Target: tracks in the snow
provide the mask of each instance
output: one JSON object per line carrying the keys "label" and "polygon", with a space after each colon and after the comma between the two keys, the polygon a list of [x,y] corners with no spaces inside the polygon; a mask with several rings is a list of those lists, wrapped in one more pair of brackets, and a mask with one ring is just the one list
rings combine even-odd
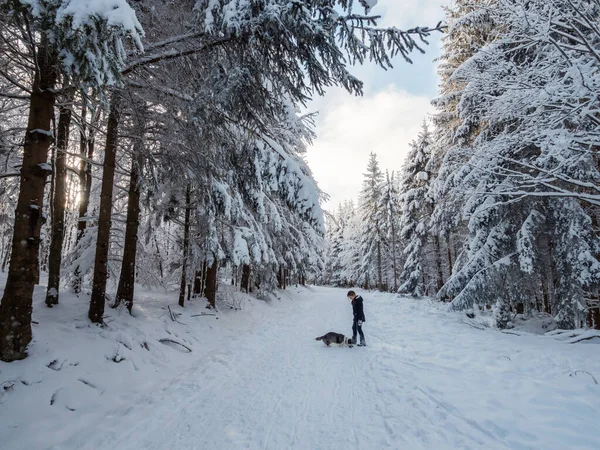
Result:
{"label": "tracks in the snow", "polygon": [[387,312],[366,306],[370,321],[365,329],[369,346],[365,348],[327,348],[313,338],[331,330],[343,332],[349,328],[351,312],[345,298],[334,301],[326,290],[298,303],[276,308],[255,327],[235,336],[220,348],[206,354],[189,370],[181,374],[167,386],[140,399],[132,399],[133,407],[125,411],[116,411],[102,433],[70,441],[68,448],[138,450],[217,448],[221,450],[249,449],[253,450],[367,448],[387,449],[472,448],[501,449],[497,438],[464,414],[441,394],[435,394],[421,376],[433,372],[443,376],[455,376],[453,369],[407,356],[407,344],[393,341],[395,323]]}

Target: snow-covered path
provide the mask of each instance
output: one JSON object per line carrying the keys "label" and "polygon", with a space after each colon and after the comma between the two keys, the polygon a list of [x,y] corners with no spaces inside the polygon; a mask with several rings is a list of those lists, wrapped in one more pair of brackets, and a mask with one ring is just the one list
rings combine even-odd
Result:
{"label": "snow-covered path", "polygon": [[309,288],[296,298],[269,309],[268,314],[211,352],[159,390],[147,394],[129,408],[116,410],[99,423],[100,428],[81,430],[53,448],[62,449],[116,449],[125,450],[154,449],[411,449],[599,449],[600,445],[597,423],[600,413],[600,388],[589,375],[569,376],[578,369],[600,378],[600,345],[569,345],[544,336],[521,337],[467,327],[458,315],[450,315],[438,306],[383,294],[365,294],[367,348],[328,348],[313,338],[329,331],[350,332],[351,309],[342,289]]}

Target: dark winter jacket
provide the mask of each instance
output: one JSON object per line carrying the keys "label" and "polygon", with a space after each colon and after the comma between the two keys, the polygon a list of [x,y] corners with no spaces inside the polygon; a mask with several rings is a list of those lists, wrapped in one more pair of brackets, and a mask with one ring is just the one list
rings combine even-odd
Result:
{"label": "dark winter jacket", "polygon": [[354,320],[356,321],[360,320],[364,322],[366,321],[363,308],[363,298],[360,296],[356,296],[352,302]]}

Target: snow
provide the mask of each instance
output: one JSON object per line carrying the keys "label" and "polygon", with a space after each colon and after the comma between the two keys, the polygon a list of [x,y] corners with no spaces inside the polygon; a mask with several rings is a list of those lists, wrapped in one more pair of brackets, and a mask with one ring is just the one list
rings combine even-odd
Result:
{"label": "snow", "polygon": [[[328,348],[313,338],[329,331],[351,332],[351,308],[342,289],[300,286],[280,293],[268,303],[244,295],[242,311],[224,310],[213,316],[192,316],[204,312],[205,300],[192,300],[185,309],[176,306],[176,294],[138,291],[132,317],[122,310],[108,310],[107,328],[92,326],[86,319],[88,297],[61,294],[61,304],[50,310],[43,305],[45,286],[37,287],[34,305],[34,341],[27,360],[0,364],[0,441],[9,449],[200,449],[337,449],[341,448],[448,449],[600,449],[596,423],[600,410],[600,347],[595,338],[574,345],[567,342],[570,338],[556,331],[543,335],[500,332],[494,329],[468,326],[464,313],[449,313],[443,304],[364,291],[367,348]],[[177,322],[171,321],[167,306],[177,315]]]}
{"label": "snow", "polygon": [[36,134],[34,133],[45,135],[51,137],[53,137],[53,132],[50,130],[45,130],[37,128],[29,131],[30,134]]}
{"label": "snow", "polygon": [[137,19],[135,12],[127,2],[126,0],[63,0],[61,6],[58,10],[57,15],[57,22],[61,22],[68,17],[71,19],[71,26],[74,30],[88,26],[95,26],[94,20],[98,18],[104,21],[110,26],[120,27],[135,32],[143,28]]}
{"label": "snow", "polygon": [[49,172],[47,171],[52,172],[52,167],[47,163],[41,163],[37,164],[37,166],[44,171]]}
{"label": "snow", "polygon": [[421,171],[416,174],[416,179],[419,181],[427,181],[429,180],[429,176],[427,172],[423,171]]}

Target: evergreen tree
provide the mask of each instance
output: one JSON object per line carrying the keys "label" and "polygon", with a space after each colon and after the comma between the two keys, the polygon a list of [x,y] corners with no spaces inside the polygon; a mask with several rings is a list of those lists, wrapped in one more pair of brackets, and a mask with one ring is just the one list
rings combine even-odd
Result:
{"label": "evergreen tree", "polygon": [[331,218],[331,223],[328,229],[329,233],[328,240],[329,245],[328,260],[328,273],[327,282],[332,285],[341,287],[346,285],[343,275],[344,269],[342,260],[342,256],[344,249],[344,234],[346,226],[346,219],[343,212],[342,205],[340,204],[334,217]]}
{"label": "evergreen tree", "polygon": [[71,81],[79,85],[99,88],[116,83],[126,55],[126,41],[130,40],[141,50],[141,28],[133,11],[125,0],[119,0],[110,4],[102,2],[90,4],[89,8],[79,9],[76,3],[68,1],[30,1],[4,0],[0,2],[0,10],[4,27],[17,30],[23,38],[21,45],[28,49],[31,85],[30,90],[29,115],[25,136],[19,195],[16,208],[10,269],[0,308],[0,360],[9,361],[25,358],[27,346],[31,339],[31,318],[33,290],[39,276],[39,250],[41,226],[46,214],[43,208],[45,180],[52,171],[47,162],[52,135],[51,124],[56,96],[56,86],[60,77],[66,87]]}
{"label": "evergreen tree", "polygon": [[386,290],[393,290],[394,293],[398,290],[399,270],[399,247],[400,241],[399,237],[400,227],[400,203],[397,183],[394,172],[390,173],[386,170],[386,175],[384,180],[378,208],[378,219],[383,237],[383,263],[384,283]]}
{"label": "evergreen tree", "polygon": [[359,208],[361,220],[361,234],[359,246],[361,262],[358,282],[366,289],[374,287],[381,289],[383,276],[382,251],[384,235],[381,227],[379,210],[382,193],[383,174],[380,169],[376,154],[371,152],[359,199]]}
{"label": "evergreen tree", "polygon": [[360,242],[362,226],[361,218],[352,200],[348,200],[344,202],[342,213],[344,220],[343,249],[340,256],[342,270],[340,276],[341,281],[347,286],[353,286],[357,284],[362,272],[361,266],[362,262],[360,247]]}
{"label": "evergreen tree", "polygon": [[400,279],[399,292],[417,296],[424,295],[430,291],[425,269],[425,255],[428,237],[428,225],[433,209],[433,205],[428,193],[430,180],[430,175],[426,170],[431,154],[432,138],[425,121],[417,139],[411,143],[411,149],[407,155],[404,164],[400,182],[400,232],[403,248],[401,252],[401,258],[404,262]]}
{"label": "evergreen tree", "polygon": [[[454,296],[453,307],[459,309],[495,300],[498,326],[507,326],[506,311],[525,308],[526,312],[537,307],[536,294],[542,291],[541,302],[544,310],[553,314],[560,327],[569,328],[581,325],[585,316],[586,293],[596,288],[600,279],[600,266],[597,240],[592,231],[594,209],[583,204],[597,205],[586,187],[600,178],[593,156],[589,150],[598,122],[589,115],[589,111],[598,111],[598,99],[590,88],[599,82],[597,67],[600,61],[591,52],[571,46],[574,39],[592,46],[599,42],[598,30],[590,25],[599,12],[597,2],[517,1],[500,0],[495,7],[485,9],[494,22],[504,24],[487,47],[462,64],[453,76],[466,86],[457,109],[462,121],[456,136],[471,136],[468,163],[452,172],[453,188],[467,194],[462,214],[469,219],[468,249],[460,256],[453,275],[442,291]],[[449,151],[465,159],[465,150],[457,147]],[[586,104],[584,113],[577,105]]]}

